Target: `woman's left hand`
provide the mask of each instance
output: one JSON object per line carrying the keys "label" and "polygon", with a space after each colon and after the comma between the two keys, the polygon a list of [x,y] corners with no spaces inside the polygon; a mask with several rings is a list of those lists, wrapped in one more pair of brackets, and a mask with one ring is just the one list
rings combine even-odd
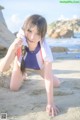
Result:
{"label": "woman's left hand", "polygon": [[59,108],[58,110],[57,106],[53,105],[54,106],[50,105],[47,105],[46,107],[46,111],[48,114],[48,115],[53,117],[57,115],[59,112]]}

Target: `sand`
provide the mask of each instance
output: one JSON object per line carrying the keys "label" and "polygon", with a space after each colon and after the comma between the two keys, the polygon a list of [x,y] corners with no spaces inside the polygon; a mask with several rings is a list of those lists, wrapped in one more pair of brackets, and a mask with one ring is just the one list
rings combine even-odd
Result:
{"label": "sand", "polygon": [[56,105],[58,106],[60,111],[58,115],[54,117],[49,117],[45,111],[46,103],[46,94],[44,86],[44,82],[40,76],[32,74],[31,76],[28,76],[28,79],[24,81],[24,82],[20,90],[16,92],[10,91],[9,86],[10,79],[10,75],[1,75],[0,78],[0,114],[5,113],[7,113],[8,119],[9,120],[80,120],[80,58],[76,57],[76,56],[80,55],[76,53],[56,53],[52,55],[54,55],[53,70],[53,74],[54,72],[56,76],[60,78],[61,82],[61,86],[59,88],[55,88],[54,91],[54,97]]}

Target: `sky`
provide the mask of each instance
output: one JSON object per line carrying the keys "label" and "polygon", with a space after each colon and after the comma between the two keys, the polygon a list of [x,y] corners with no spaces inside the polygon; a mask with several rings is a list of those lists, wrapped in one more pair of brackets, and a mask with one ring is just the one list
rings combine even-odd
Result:
{"label": "sky", "polygon": [[39,14],[45,17],[47,21],[48,24],[52,23],[54,21],[61,19],[67,19],[78,18],[76,17],[80,18],[80,4],[75,3],[71,4],[67,3],[69,4],[64,4],[60,3],[60,0],[0,0],[0,5],[2,5],[5,9],[2,10],[5,20],[9,30],[12,32],[15,32],[19,30],[23,23],[25,19],[29,16],[33,14]]}

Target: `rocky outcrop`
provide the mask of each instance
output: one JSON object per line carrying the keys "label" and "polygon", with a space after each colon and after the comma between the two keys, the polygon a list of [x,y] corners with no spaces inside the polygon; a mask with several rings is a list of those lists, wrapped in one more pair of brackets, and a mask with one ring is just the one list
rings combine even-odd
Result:
{"label": "rocky outcrop", "polygon": [[51,47],[51,51],[54,52],[63,52],[67,53],[69,51],[68,48],[64,47],[61,47],[57,46],[55,47]]}
{"label": "rocky outcrop", "polygon": [[12,42],[15,38],[15,37],[8,29],[4,24],[0,22],[0,49],[4,48],[8,48]]}
{"label": "rocky outcrop", "polygon": [[9,30],[7,26],[4,18],[2,13],[2,9],[4,9],[1,5],[0,7],[0,49],[8,48],[15,38],[15,35]]}
{"label": "rocky outcrop", "polygon": [[64,20],[54,22],[49,25],[48,28],[48,36],[52,38],[70,38],[75,36],[75,33],[80,33],[80,19],[74,19],[70,20],[66,20],[62,21]]}
{"label": "rocky outcrop", "polygon": [[69,29],[62,29],[59,34],[60,37],[67,38],[73,37],[74,35],[73,31]]}

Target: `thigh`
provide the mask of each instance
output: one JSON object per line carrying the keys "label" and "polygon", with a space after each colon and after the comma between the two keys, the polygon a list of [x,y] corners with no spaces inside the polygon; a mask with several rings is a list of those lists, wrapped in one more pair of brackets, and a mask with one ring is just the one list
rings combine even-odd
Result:
{"label": "thigh", "polygon": [[[55,87],[59,87],[60,86],[60,82],[59,78],[55,76],[52,72],[53,71],[51,71],[53,79],[53,86]],[[43,69],[39,71],[37,71],[40,76],[44,79],[44,69]]]}
{"label": "thigh", "polygon": [[42,70],[37,70],[36,73],[42,77],[44,80],[44,69],[40,69]]}
{"label": "thigh", "polygon": [[6,57],[5,57],[1,59],[0,62],[0,72],[4,72],[9,70],[10,69],[10,65],[8,61],[7,62]]}
{"label": "thigh", "polygon": [[17,56],[14,61],[14,65],[11,78],[10,87],[11,90],[16,90],[14,91],[19,90],[20,86],[21,87],[23,80],[23,75],[17,62]]}

